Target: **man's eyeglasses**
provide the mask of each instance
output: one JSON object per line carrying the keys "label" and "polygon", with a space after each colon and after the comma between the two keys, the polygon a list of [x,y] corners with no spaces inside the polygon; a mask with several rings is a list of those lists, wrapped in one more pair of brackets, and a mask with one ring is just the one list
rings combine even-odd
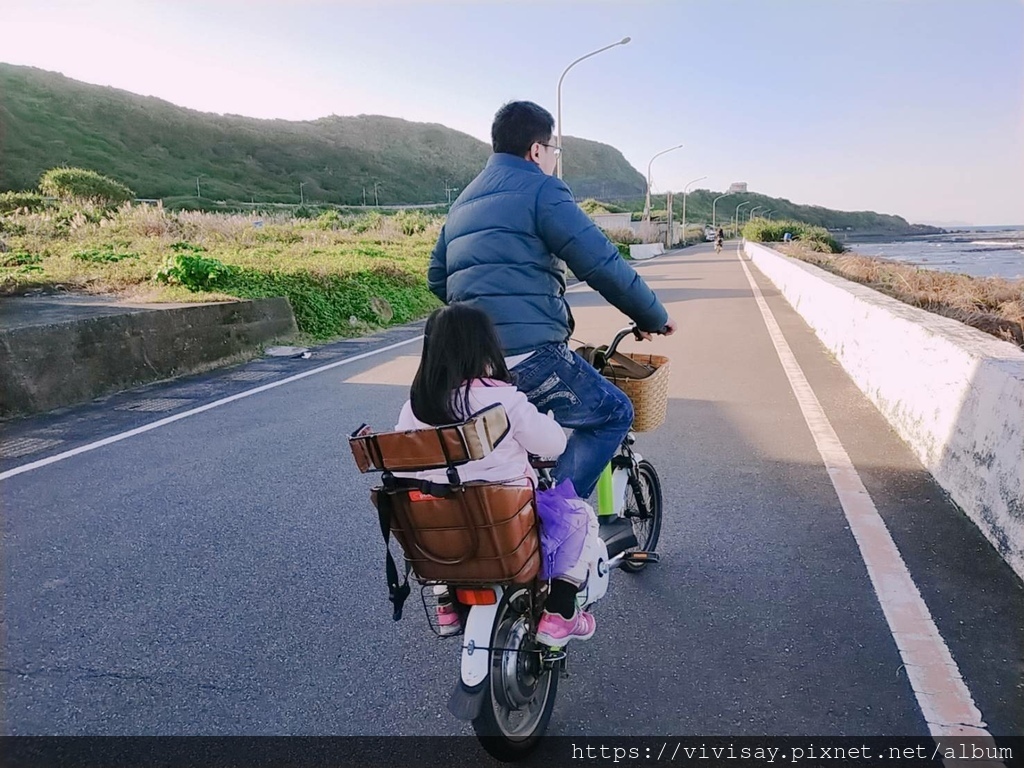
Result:
{"label": "man's eyeglasses", "polygon": [[549,148],[553,150],[553,152],[556,157],[562,155],[562,148],[555,145],[541,143],[541,145]]}

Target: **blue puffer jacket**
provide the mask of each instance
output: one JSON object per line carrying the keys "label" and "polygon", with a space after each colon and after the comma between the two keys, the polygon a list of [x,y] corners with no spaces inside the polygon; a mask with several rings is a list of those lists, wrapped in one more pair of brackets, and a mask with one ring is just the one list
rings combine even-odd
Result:
{"label": "blue puffer jacket", "polygon": [[525,353],[550,342],[567,342],[574,324],[563,295],[566,284],[565,266],[646,331],[662,330],[668,319],[667,312],[649,287],[621,257],[617,249],[575,202],[569,189],[560,179],[545,174],[537,165],[511,154],[493,153],[484,170],[468,185],[452,206],[430,260],[428,282],[430,290],[444,302],[464,302],[482,309],[494,322],[506,355]]}

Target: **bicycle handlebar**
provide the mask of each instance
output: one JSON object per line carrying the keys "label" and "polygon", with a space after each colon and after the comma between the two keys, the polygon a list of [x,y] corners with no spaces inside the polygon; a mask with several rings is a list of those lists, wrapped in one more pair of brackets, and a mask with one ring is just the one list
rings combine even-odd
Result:
{"label": "bicycle handlebar", "polygon": [[[638,340],[642,340],[641,331],[634,322],[627,327],[620,330],[615,336],[613,341],[605,351],[603,355],[605,359],[612,357],[616,351],[619,344],[625,337],[632,334]],[[648,332],[660,335],[664,333],[666,329],[661,329],[663,330]]]}

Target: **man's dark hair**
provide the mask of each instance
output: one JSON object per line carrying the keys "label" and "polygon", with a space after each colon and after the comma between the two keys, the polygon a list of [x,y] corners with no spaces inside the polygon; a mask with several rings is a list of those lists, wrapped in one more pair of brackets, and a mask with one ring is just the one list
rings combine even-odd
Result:
{"label": "man's dark hair", "polygon": [[496,114],[492,126],[492,148],[495,153],[506,153],[525,158],[534,142],[546,143],[550,141],[555,122],[553,116],[546,110],[533,102],[525,101],[512,101],[502,106]]}

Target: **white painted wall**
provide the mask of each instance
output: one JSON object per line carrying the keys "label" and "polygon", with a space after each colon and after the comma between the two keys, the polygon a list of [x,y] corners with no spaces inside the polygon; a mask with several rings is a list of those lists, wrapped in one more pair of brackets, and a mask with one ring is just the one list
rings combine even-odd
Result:
{"label": "white painted wall", "polygon": [[799,313],[940,484],[1019,575],[1024,580],[1024,353],[1016,346],[960,323],[913,307],[758,244],[746,242],[745,251]]}
{"label": "white painted wall", "polygon": [[631,213],[625,213],[603,214],[592,214],[591,218],[595,223],[599,227],[606,230],[617,229],[631,229]]}

